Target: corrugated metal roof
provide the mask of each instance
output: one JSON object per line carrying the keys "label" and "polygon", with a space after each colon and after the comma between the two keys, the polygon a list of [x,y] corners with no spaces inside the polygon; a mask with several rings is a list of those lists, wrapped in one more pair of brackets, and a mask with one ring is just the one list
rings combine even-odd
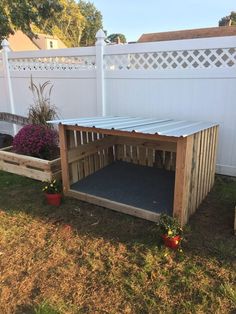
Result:
{"label": "corrugated metal roof", "polygon": [[123,117],[107,116],[105,117],[93,117],[73,119],[55,120],[49,121],[47,122],[55,124],[72,125],[77,125],[82,127],[93,128],[97,128],[107,130],[116,130],[128,132],[134,132],[146,134],[156,134],[165,136],[178,137],[185,137],[206,129],[217,125],[216,123],[206,122],[196,122],[183,120],[163,119],[146,118],[134,117]]}

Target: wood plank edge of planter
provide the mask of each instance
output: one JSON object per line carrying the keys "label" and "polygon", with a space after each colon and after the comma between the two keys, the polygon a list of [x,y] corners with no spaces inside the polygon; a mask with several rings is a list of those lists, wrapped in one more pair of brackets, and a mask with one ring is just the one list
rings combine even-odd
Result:
{"label": "wood plank edge of planter", "polygon": [[38,162],[42,164],[47,164],[47,165],[52,163],[59,162],[57,161],[61,159],[59,158],[57,158],[53,160],[48,160],[39,158],[16,153],[9,151],[12,147],[13,146],[11,146],[1,149],[0,150],[0,156],[11,156],[16,158],[20,160],[28,160],[34,162]]}
{"label": "wood plank edge of planter", "polygon": [[154,222],[156,222],[159,220],[160,214],[156,213],[140,208],[129,205],[123,203],[112,201],[108,199],[81,192],[71,189],[69,189],[65,194],[66,196],[70,196],[86,202],[91,203],[98,206],[103,207],[117,211],[126,214]]}
{"label": "wood plank edge of planter", "polygon": [[[60,165],[61,161],[60,157],[50,161],[42,159],[35,157],[23,155],[8,151],[11,150],[12,146],[10,146],[0,149],[0,170],[27,177],[37,180],[42,181],[49,181],[53,179],[61,180],[61,169],[54,172],[51,171],[50,168],[55,165]],[[29,165],[19,165],[7,161],[12,161],[11,160],[11,156],[13,162],[18,162],[22,161],[32,163]],[[9,160],[4,162],[4,157]],[[36,169],[33,169],[35,165]]]}
{"label": "wood plank edge of planter", "polygon": [[35,169],[25,167],[17,165],[11,164],[4,164],[4,163],[1,159],[0,162],[0,170],[12,173],[13,174],[19,175],[22,176],[29,177],[29,178],[41,181],[46,181],[51,180],[51,173]]}

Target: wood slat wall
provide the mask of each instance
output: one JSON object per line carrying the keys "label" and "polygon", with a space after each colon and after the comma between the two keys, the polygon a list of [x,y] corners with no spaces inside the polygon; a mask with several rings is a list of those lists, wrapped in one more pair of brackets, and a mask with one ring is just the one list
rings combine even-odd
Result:
{"label": "wood slat wall", "polygon": [[118,137],[117,141],[115,159],[130,162],[141,165],[152,167],[162,168],[168,170],[175,170],[176,158],[176,143],[169,143],[147,140],[137,139],[122,137]]}
{"label": "wood slat wall", "polygon": [[175,170],[176,156],[176,143],[166,142],[168,143],[163,142],[148,140],[124,137],[106,135],[99,133],[71,130],[67,130],[66,134],[68,150],[68,159],[69,165],[68,167],[70,182],[72,184],[84,178],[98,170],[110,164],[115,160],[120,160],[146,166],[162,168],[169,170]]}
{"label": "wood slat wall", "polygon": [[88,132],[72,130],[67,130],[66,134],[68,146],[68,165],[69,171],[70,185],[84,178],[102,168],[106,166],[114,161],[114,137],[96,133],[94,132]]}
{"label": "wood slat wall", "polygon": [[0,149],[0,170],[6,171],[12,173],[13,173],[31,178],[42,181],[49,181],[53,179],[61,179],[61,165],[60,158],[55,159],[51,161],[41,159],[34,157],[23,155],[12,152],[12,146]]}
{"label": "wood slat wall", "polygon": [[[201,203],[205,198],[213,186],[215,175],[216,160],[218,131],[218,126],[214,126],[214,127],[204,130],[192,136],[192,142],[187,152],[187,147],[179,149],[182,156],[178,162],[185,160],[184,164],[180,165],[177,164],[176,173],[175,195],[174,208],[174,215],[180,219],[182,226],[188,221],[190,216],[194,213]],[[189,142],[190,140],[190,136],[184,141]],[[177,143],[177,147],[181,144]]]}

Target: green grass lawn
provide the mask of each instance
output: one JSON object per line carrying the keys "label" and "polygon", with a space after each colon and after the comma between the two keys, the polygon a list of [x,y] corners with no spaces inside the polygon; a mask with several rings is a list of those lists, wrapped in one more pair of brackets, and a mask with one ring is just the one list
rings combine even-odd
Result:
{"label": "green grass lawn", "polygon": [[18,176],[0,172],[0,314],[25,313],[51,314],[60,313],[78,313],[105,314],[132,313],[136,314],[163,313],[236,313],[236,238],[233,234],[234,207],[236,202],[236,181],[228,178],[218,177],[214,188],[187,225],[186,240],[183,244],[183,253],[171,251],[163,247],[154,224],[149,222],[68,198],[64,199],[61,207],[55,208],[46,205],[41,190],[41,183]]}

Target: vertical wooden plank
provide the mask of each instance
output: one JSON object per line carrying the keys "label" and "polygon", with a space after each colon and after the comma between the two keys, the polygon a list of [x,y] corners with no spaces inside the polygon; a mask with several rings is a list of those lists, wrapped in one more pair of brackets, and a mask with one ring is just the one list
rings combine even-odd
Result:
{"label": "vertical wooden plank", "polygon": [[66,134],[66,130],[64,125],[60,124],[59,125],[59,132],[60,150],[61,161],[62,175],[63,191],[65,195],[67,193],[70,187],[70,183],[68,163],[68,154],[67,152],[68,146]]}
{"label": "vertical wooden plank", "polygon": [[175,184],[174,199],[173,214],[179,221],[182,226],[186,223],[188,218],[189,200],[189,195],[191,176],[192,161],[193,149],[193,136],[183,138],[179,138],[177,143],[176,166]]}
{"label": "vertical wooden plank", "polygon": [[170,170],[171,168],[171,153],[166,151],[165,152],[165,160],[164,167],[166,170]]}
{"label": "vertical wooden plank", "polygon": [[219,126],[215,126],[217,127],[214,127],[215,134],[214,139],[214,145],[213,160],[212,164],[213,164],[211,171],[211,188],[213,187],[215,179],[215,174],[216,164],[217,154],[218,142],[219,130]]}
{"label": "vertical wooden plank", "polygon": [[99,150],[99,157],[100,165],[100,169],[104,167],[104,154],[103,150]]}
{"label": "vertical wooden plank", "polygon": [[[97,151],[94,155],[94,167],[95,171],[99,170],[100,168],[99,159],[99,155]],[[95,141],[99,140],[98,139],[98,135],[99,134],[95,133],[93,134],[94,140]]]}
{"label": "vertical wooden plank", "polygon": [[[99,169],[103,168],[104,166],[104,157],[103,150],[101,149],[98,150],[99,162]],[[103,138],[103,134],[98,134],[98,139],[102,139]]]}
{"label": "vertical wooden plank", "polygon": [[[89,159],[90,158],[86,157],[82,160],[84,160],[84,176],[86,177],[90,174],[89,165]],[[83,146],[85,143],[86,145],[88,141],[87,138],[87,134],[86,132],[82,132]]]}
{"label": "vertical wooden plank", "polygon": [[148,148],[147,151],[147,164],[149,167],[153,167],[153,163],[154,151],[152,148]]}
{"label": "vertical wooden plank", "polygon": [[138,155],[137,146],[134,146],[133,144],[132,149],[132,161],[134,164],[138,164]]}
{"label": "vertical wooden plank", "polygon": [[193,137],[193,156],[192,161],[191,176],[190,185],[189,202],[189,216],[191,215],[193,211],[192,207],[193,207],[194,194],[195,190],[195,183],[196,165],[196,160],[195,162],[196,156],[196,146],[197,134],[194,134]]}
{"label": "vertical wooden plank", "polygon": [[210,172],[210,180],[209,184],[210,186],[210,190],[213,186],[213,183],[215,175],[214,163],[216,150],[216,144],[217,146],[216,142],[217,138],[216,140],[217,134],[216,136],[217,130],[217,128],[215,127],[212,128],[213,132],[212,147],[211,167]]}
{"label": "vertical wooden plank", "polygon": [[[66,136],[67,146],[67,150],[71,149],[70,148],[70,136],[71,132],[70,130],[66,130],[66,134],[65,132]],[[70,185],[72,182],[72,165],[68,163],[68,169],[70,181]]]}
{"label": "vertical wooden plank", "polygon": [[103,149],[104,159],[104,167],[108,165],[109,164],[108,159],[108,148],[104,148],[106,149]]}
{"label": "vertical wooden plank", "polygon": [[200,131],[198,134],[197,148],[196,163],[196,180],[195,178],[196,183],[195,196],[194,201],[193,208],[194,212],[197,208],[198,206],[198,196],[200,187],[199,186],[199,180],[198,182],[200,167],[200,151],[201,147],[202,135]]}
{"label": "vertical wooden plank", "polygon": [[210,181],[211,173],[212,161],[212,157],[213,141],[213,128],[209,128],[208,130],[209,140],[208,152],[207,169],[207,173],[206,186],[205,195],[207,195],[209,193],[210,189]]}
{"label": "vertical wooden plank", "polygon": [[132,161],[131,160],[131,146],[130,145],[126,145],[126,155],[125,160],[128,162]]}
{"label": "vertical wooden plank", "polygon": [[197,208],[201,202],[201,198],[203,187],[204,169],[204,159],[205,141],[205,132],[203,131],[201,131],[201,140],[200,149],[199,164],[199,168],[198,183],[198,187],[197,204]]}
{"label": "vertical wooden plank", "polygon": [[[104,167],[108,165],[109,164],[108,159],[108,148],[104,148],[106,149],[103,149],[104,163],[103,167],[104,165]],[[104,137],[107,137],[107,135],[104,135]]]}
{"label": "vertical wooden plank", "polygon": [[207,130],[205,130],[203,131],[204,135],[204,144],[202,152],[202,181],[201,185],[200,196],[199,203],[201,203],[204,197],[205,182],[206,172],[206,160],[207,146],[208,138],[207,134]]}
{"label": "vertical wooden plank", "polygon": [[[72,184],[78,181],[78,166],[77,162],[73,162],[70,167],[71,169],[70,183]],[[69,131],[69,148],[72,149],[76,147],[77,146],[75,135],[75,131]]]}
{"label": "vertical wooden plank", "polygon": [[205,130],[207,139],[206,142],[205,158],[205,162],[204,179],[204,186],[203,191],[202,200],[206,197],[207,193],[207,191],[208,185],[207,187],[208,181],[208,177],[209,169],[208,164],[209,160],[210,146],[211,145],[210,140],[210,129],[206,129],[208,130]]}
{"label": "vertical wooden plank", "polygon": [[211,135],[212,133],[211,140],[211,150],[210,161],[209,178],[208,187],[208,191],[210,191],[212,187],[211,182],[212,184],[212,175],[214,178],[215,173],[214,164],[215,151],[216,139],[216,127],[212,127],[211,130]]}
{"label": "vertical wooden plank", "polygon": [[202,131],[198,133],[199,135],[199,149],[198,160],[198,164],[197,179],[196,177],[197,183],[196,196],[195,203],[195,207],[197,208],[199,204],[198,200],[199,198],[200,189],[201,183],[201,157],[202,145],[203,135]]}
{"label": "vertical wooden plank", "polygon": [[114,162],[114,157],[113,150],[114,146],[110,147],[108,149],[108,164],[110,164]]}
{"label": "vertical wooden plank", "polygon": [[145,165],[147,164],[146,159],[146,148],[144,147],[139,146],[139,164],[141,165]]}
{"label": "vertical wooden plank", "polygon": [[176,165],[176,154],[177,153],[173,152],[171,154],[171,169],[169,170],[175,171]]}
{"label": "vertical wooden plank", "polygon": [[[104,154],[103,149],[99,149],[101,150],[98,150],[99,162],[99,169],[103,168],[104,166]],[[104,135],[102,134],[98,134],[98,139],[100,139],[104,138]]]}
{"label": "vertical wooden plank", "polygon": [[[79,178],[80,180],[84,178],[84,171],[83,160],[79,160],[78,163],[78,168]],[[82,144],[82,135],[80,131],[77,131],[76,135],[77,141],[77,146],[83,145]]]}
{"label": "vertical wooden plank", "polygon": [[[94,173],[95,169],[94,162],[94,155],[92,155],[88,157],[89,161],[89,166],[90,172],[89,172],[90,174]],[[93,137],[91,132],[89,132],[88,135],[88,143],[93,142]]]}
{"label": "vertical wooden plank", "polygon": [[198,174],[199,164],[200,144],[200,133],[198,133],[194,135],[193,150],[192,169],[191,181],[190,192],[190,215],[194,213],[196,209],[196,202],[198,187]]}
{"label": "vertical wooden plank", "polygon": [[163,157],[163,151],[157,150],[155,150],[155,159],[154,166],[158,168],[163,168],[163,160],[164,162]]}
{"label": "vertical wooden plank", "polygon": [[186,168],[187,166],[186,175],[186,204],[185,219],[184,223],[187,223],[191,214],[191,192],[190,192],[192,176],[193,175],[192,171],[193,163],[193,151],[194,139],[193,134],[189,140],[188,138],[187,148],[188,152],[187,153],[187,163]]}
{"label": "vertical wooden plank", "polygon": [[203,160],[202,177],[202,184],[200,198],[200,203],[201,203],[205,196],[206,184],[207,166],[208,148],[209,143],[208,130],[204,130],[204,139],[205,137],[203,152]]}
{"label": "vertical wooden plank", "polygon": [[117,152],[116,150],[117,156],[117,160],[123,160],[124,158],[124,145],[122,144],[118,144],[117,147]]}

